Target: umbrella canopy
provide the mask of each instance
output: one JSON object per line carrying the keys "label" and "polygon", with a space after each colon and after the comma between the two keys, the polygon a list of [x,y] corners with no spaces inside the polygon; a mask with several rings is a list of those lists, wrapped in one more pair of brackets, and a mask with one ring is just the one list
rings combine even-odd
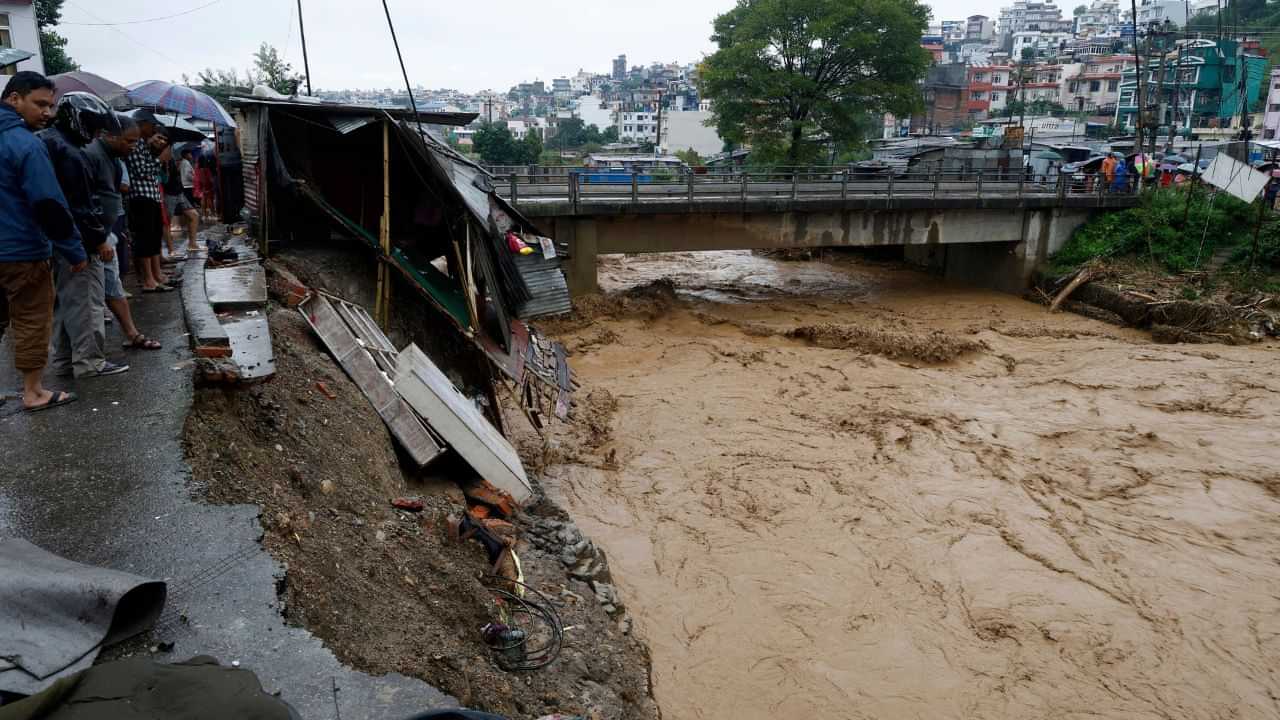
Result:
{"label": "umbrella canopy", "polygon": [[75,71],[49,76],[55,84],[57,98],[67,92],[87,92],[100,98],[116,109],[122,109],[128,106],[127,89],[111,81],[92,73],[80,71]]}
{"label": "umbrella canopy", "polygon": [[1166,157],[1165,162],[1180,164],[1189,162],[1188,158],[1180,154],[1174,154]]}
{"label": "umbrella canopy", "polygon": [[185,86],[156,80],[135,83],[128,88],[128,97],[136,105],[151,107],[188,117],[206,120],[217,125],[228,127],[236,127],[235,123],[225,109],[215,100],[206,94]]}
{"label": "umbrella canopy", "polygon": [[28,51],[11,48],[0,48],[0,67],[14,64],[29,59],[34,56],[34,53]]}
{"label": "umbrella canopy", "polygon": [[1032,159],[1062,160],[1063,156],[1059,153],[1055,151],[1047,149],[1041,149],[1032,154]]}
{"label": "umbrella canopy", "polygon": [[1189,162],[1181,164],[1177,167],[1177,171],[1181,172],[1193,174],[1196,172],[1196,166],[1192,163]]}

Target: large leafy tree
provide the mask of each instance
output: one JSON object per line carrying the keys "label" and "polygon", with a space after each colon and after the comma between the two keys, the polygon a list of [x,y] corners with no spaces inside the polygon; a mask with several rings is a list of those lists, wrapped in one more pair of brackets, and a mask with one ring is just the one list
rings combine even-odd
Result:
{"label": "large leafy tree", "polygon": [[35,0],[35,9],[45,73],[50,75],[79,70],[80,66],[66,52],[67,40],[52,29],[60,22],[63,0]]}
{"label": "large leafy tree", "polygon": [[738,0],[736,7],[716,18],[712,39],[720,48],[703,63],[702,94],[713,101],[714,121],[721,137],[732,142],[751,145],[758,159],[784,159],[792,165],[815,161],[830,143],[838,152],[863,145],[872,114],[888,112],[904,116],[919,106],[922,97],[918,84],[929,66],[929,55],[919,44],[929,18],[929,9],[916,0]]}

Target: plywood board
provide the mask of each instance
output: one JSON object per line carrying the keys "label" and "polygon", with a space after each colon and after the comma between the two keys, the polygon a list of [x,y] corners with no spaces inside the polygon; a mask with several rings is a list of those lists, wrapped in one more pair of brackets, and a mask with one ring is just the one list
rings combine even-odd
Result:
{"label": "plywood board", "polygon": [[384,421],[393,435],[419,467],[426,465],[444,453],[445,447],[436,440],[406,401],[397,394],[389,379],[382,372],[368,351],[363,348],[330,302],[324,296],[314,295],[299,306],[299,310],[326,346],[357,385]]}
{"label": "plywood board", "polygon": [[252,264],[207,270],[205,274],[205,286],[209,301],[215,309],[248,308],[264,306],[267,300],[267,291],[264,268],[256,263]]}
{"label": "plywood board", "polygon": [[473,402],[460,392],[429,358],[415,345],[411,344],[399,352],[395,389],[449,446],[453,448],[482,478],[509,494],[519,503],[526,502],[532,495],[531,487],[516,450],[483,415]]}
{"label": "plywood board", "polygon": [[1253,201],[1269,181],[1269,177],[1264,173],[1254,170],[1248,165],[1238,161],[1220,151],[1201,177],[1202,180],[1248,203]]}

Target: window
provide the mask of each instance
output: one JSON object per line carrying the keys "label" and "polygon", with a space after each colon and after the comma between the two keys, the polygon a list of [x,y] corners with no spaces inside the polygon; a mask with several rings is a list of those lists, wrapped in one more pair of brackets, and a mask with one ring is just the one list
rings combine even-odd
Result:
{"label": "window", "polygon": [[994,102],[1000,101],[1002,95],[998,92],[992,92],[990,99]]}
{"label": "window", "polygon": [[1107,88],[1109,92],[1115,92],[1118,88],[1118,80],[1109,80]]}
{"label": "window", "polygon": [[1280,103],[1273,103],[1269,105],[1268,110],[1270,112],[1280,112]]}
{"label": "window", "polygon": [[1090,81],[1089,86],[1089,92],[1098,92],[1101,88],[1101,83],[1098,81]]}
{"label": "window", "polygon": [[[11,28],[8,13],[0,13],[0,48],[12,48]],[[7,65],[0,68],[0,76],[7,75],[13,75],[16,71],[16,65]]]}

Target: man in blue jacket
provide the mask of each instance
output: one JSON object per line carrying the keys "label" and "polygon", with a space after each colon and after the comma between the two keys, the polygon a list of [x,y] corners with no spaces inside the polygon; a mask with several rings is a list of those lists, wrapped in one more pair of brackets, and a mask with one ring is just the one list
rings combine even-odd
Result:
{"label": "man in blue jacket", "polygon": [[0,98],[0,294],[0,335],[6,326],[12,326],[15,366],[23,375],[23,407],[32,412],[76,401],[74,393],[47,390],[42,383],[52,328],[54,293],[50,261],[55,248],[72,272],[82,272],[88,264],[88,258],[53,169],[44,143],[32,134],[47,125],[54,115],[53,83],[38,73],[24,71],[11,76]]}

